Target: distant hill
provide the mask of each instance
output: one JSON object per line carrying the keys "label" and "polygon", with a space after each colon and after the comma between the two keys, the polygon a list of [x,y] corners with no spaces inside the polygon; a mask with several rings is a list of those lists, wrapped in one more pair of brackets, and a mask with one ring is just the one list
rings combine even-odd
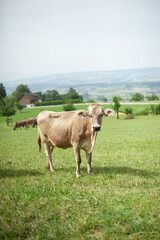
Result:
{"label": "distant hill", "polygon": [[75,88],[85,99],[92,98],[99,100],[103,97],[110,99],[115,95],[120,96],[125,100],[129,99],[135,92],[139,92],[145,95],[148,95],[154,93],[160,97],[160,68],[145,68],[141,69],[133,69],[127,70],[107,71],[83,72],[60,74],[56,74],[38,77],[21,79],[5,82],[4,86],[9,93],[13,92],[20,83],[27,84],[31,91],[40,91],[44,92],[48,89],[56,89],[61,93],[65,93],[69,87]]}

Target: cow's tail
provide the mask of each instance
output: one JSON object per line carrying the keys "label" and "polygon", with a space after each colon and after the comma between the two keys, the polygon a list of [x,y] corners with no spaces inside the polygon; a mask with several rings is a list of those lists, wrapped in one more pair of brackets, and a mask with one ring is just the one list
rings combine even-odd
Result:
{"label": "cow's tail", "polygon": [[39,148],[39,152],[41,152],[41,140],[40,131],[38,131],[38,142]]}

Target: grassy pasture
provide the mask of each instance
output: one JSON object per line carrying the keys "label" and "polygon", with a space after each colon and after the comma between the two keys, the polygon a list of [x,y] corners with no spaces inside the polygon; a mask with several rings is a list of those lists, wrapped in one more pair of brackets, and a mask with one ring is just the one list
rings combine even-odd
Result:
{"label": "grassy pasture", "polygon": [[[26,119],[34,117],[36,117],[41,111],[46,110],[54,111],[58,112],[63,111],[63,106],[51,106],[47,107],[41,106],[43,107],[33,108],[27,108],[23,109],[21,113],[17,109],[16,115],[11,116],[10,118],[12,118],[14,123],[17,121]],[[150,109],[150,105],[146,104],[139,104],[129,105],[125,104],[120,106],[120,111],[124,111],[126,107],[127,108],[131,108],[133,109],[133,113],[136,114],[141,111],[145,110],[146,109]],[[76,110],[80,110],[82,109],[86,110],[88,107],[88,105],[74,105],[76,106]],[[0,116],[0,123],[5,123],[6,117]],[[108,104],[104,105],[103,106],[104,109],[108,108],[112,108],[112,105],[106,105]]]}
{"label": "grassy pasture", "polygon": [[[59,239],[108,239],[113,240],[138,239],[160,239],[160,167],[160,148],[159,144],[160,140],[160,116],[143,116],[130,120],[107,118],[103,118],[102,130],[98,135],[95,147],[93,151],[93,159],[92,163],[94,175],[90,177],[87,173],[85,156],[82,150],[81,178],[76,179],[75,174],[76,167],[73,149],[64,150],[56,148],[53,153],[53,161],[56,171],[54,174],[45,170],[46,158],[44,153],[38,154],[37,135],[37,129],[19,130],[13,131],[11,126],[7,127],[5,123],[5,119],[1,117],[0,131],[0,239],[26,239],[30,240]],[[22,113],[18,113],[13,117],[14,121],[36,116],[42,109],[24,109]],[[48,108],[57,111],[62,111],[61,107]],[[81,106],[77,109],[82,109],[87,108],[87,106]]]}

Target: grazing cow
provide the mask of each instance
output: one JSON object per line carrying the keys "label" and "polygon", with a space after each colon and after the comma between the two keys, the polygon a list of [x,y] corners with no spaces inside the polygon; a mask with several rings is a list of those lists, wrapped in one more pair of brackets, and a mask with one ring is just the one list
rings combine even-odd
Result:
{"label": "grazing cow", "polygon": [[16,128],[20,128],[20,130],[22,126],[24,128],[25,126],[25,129],[28,129],[28,124],[26,120],[21,120],[23,121],[17,121],[13,129],[14,130],[16,130]]}
{"label": "grazing cow", "polygon": [[80,110],[81,111],[61,112],[43,111],[39,114],[37,118],[38,132],[38,136],[39,152],[41,152],[41,138],[45,147],[45,151],[47,158],[47,169],[53,172],[55,171],[52,161],[52,157],[51,155],[54,147],[57,147],[65,149],[70,147],[74,147],[74,152],[76,159],[77,164],[76,175],[78,178],[80,175],[80,167],[81,161],[80,150],[83,149],[86,153],[87,162],[88,168],[88,173],[90,174],[94,173],[92,171],[91,164],[92,152],[96,139],[97,133],[101,128],[102,120],[102,116],[106,116],[106,117],[114,115],[114,111],[110,109],[103,110],[102,106],[99,104],[91,104],[88,109],[88,111]]}
{"label": "grazing cow", "polygon": [[29,126],[30,123],[31,124],[33,128],[37,125],[37,118],[35,117],[36,118],[31,118],[26,120]]}

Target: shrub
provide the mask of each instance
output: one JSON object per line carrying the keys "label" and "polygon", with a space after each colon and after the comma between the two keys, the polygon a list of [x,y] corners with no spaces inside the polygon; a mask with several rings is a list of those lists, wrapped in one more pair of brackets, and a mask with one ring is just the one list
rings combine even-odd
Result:
{"label": "shrub", "polygon": [[134,118],[133,111],[133,109],[131,108],[125,108],[125,111],[124,112],[127,116],[127,118],[132,119],[130,118]]}
{"label": "shrub", "polygon": [[95,103],[97,102],[93,99],[89,99],[85,102],[88,103]]}
{"label": "shrub", "polygon": [[150,107],[150,114],[154,114],[155,112],[155,107],[156,106],[152,105]]}
{"label": "shrub", "polygon": [[63,106],[63,110],[66,111],[72,111],[76,110],[76,108],[73,104],[71,100],[67,100],[66,103],[67,104]]}
{"label": "shrub", "polygon": [[147,109],[145,109],[140,111],[135,115],[140,115],[138,116],[143,115],[149,115],[149,110]]}
{"label": "shrub", "polygon": [[132,114],[133,113],[133,109],[129,108],[125,108],[125,112],[128,116],[128,114]]}
{"label": "shrub", "polygon": [[160,104],[156,105],[154,107],[154,114],[160,114]]}
{"label": "shrub", "polygon": [[156,105],[152,105],[150,106],[150,110],[151,114],[156,114],[156,115],[160,114],[160,104]]}

